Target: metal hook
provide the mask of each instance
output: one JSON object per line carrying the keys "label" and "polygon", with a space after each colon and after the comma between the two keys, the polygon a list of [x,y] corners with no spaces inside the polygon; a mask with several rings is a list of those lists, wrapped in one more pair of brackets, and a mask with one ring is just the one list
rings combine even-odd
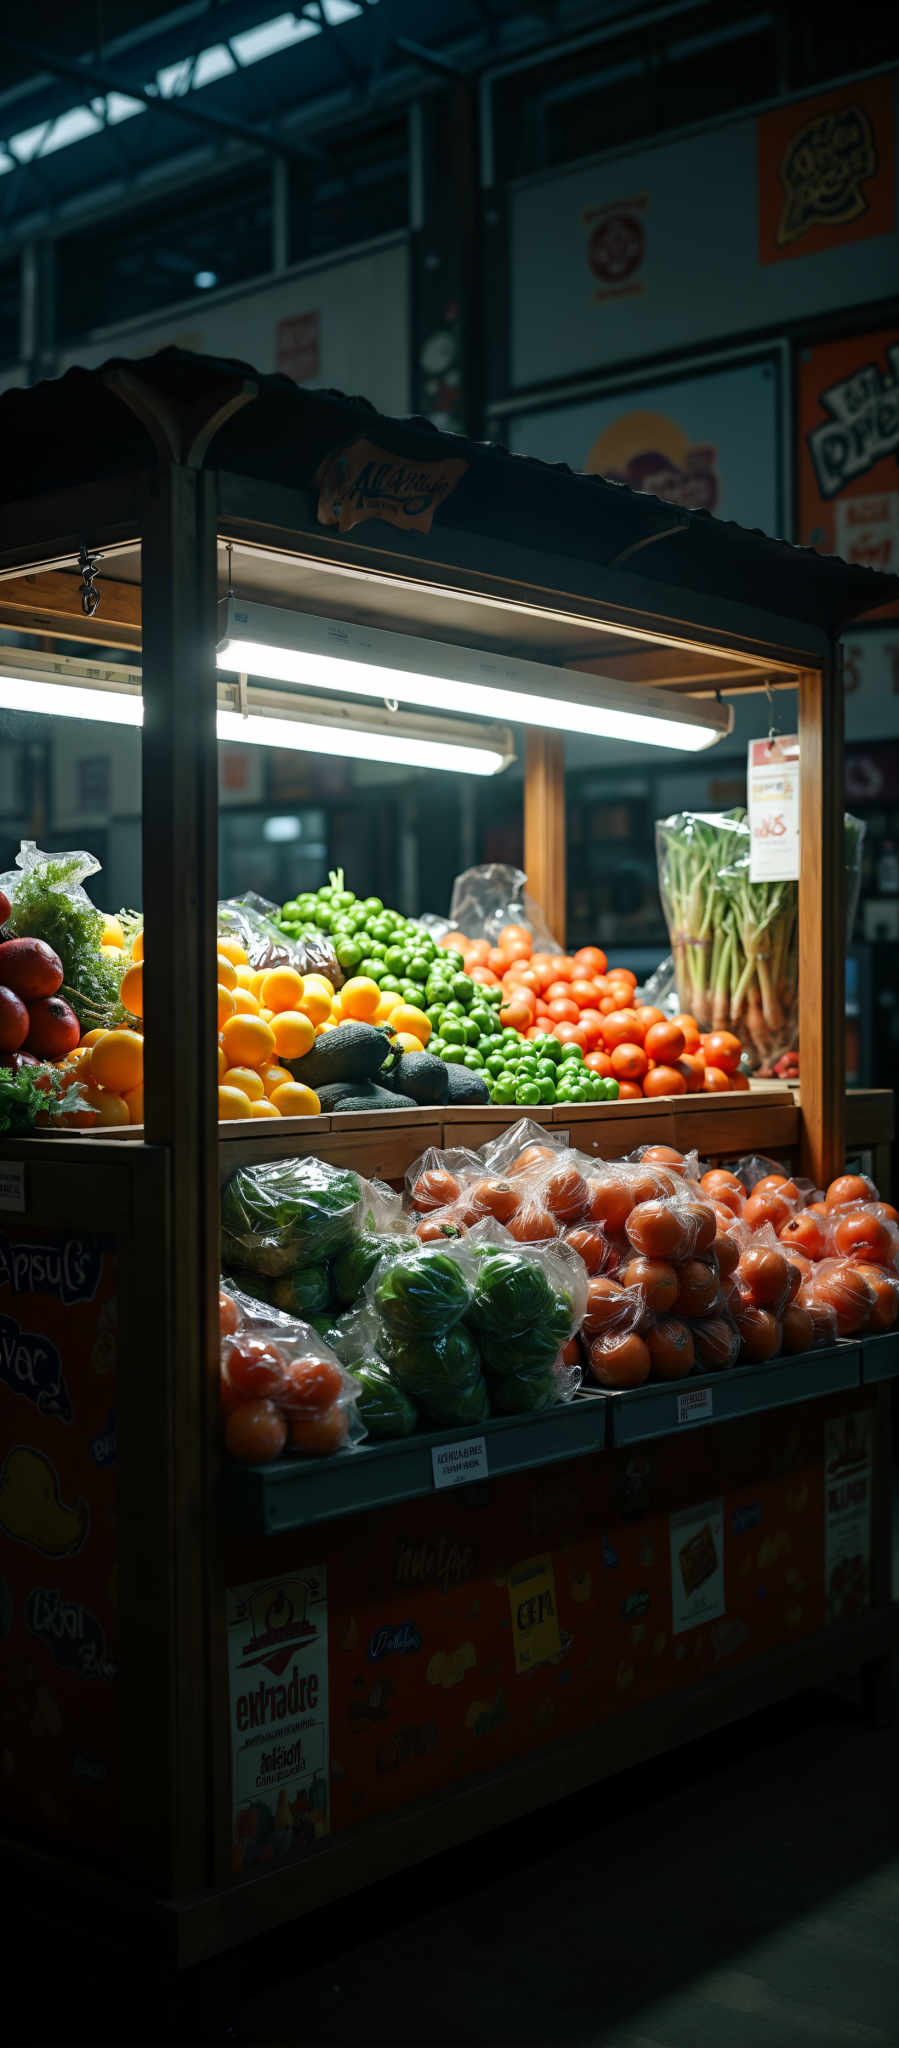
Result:
{"label": "metal hook", "polygon": [[385,697],[384,701],[385,707],[392,714],[398,713],[398,700]]}
{"label": "metal hook", "polygon": [[228,570],[228,581],[227,596],[229,600],[234,597],[232,572],[233,566],[233,542],[227,541],[226,547]]}
{"label": "metal hook", "polygon": [[769,679],[765,678],[764,687],[768,705],[770,720],[768,734],[768,745],[771,746],[777,736],[777,728],[775,722],[775,714],[773,696]]}
{"label": "metal hook", "polygon": [[96,558],[92,557],[86,545],[82,543],[79,553],[79,565],[81,572],[81,605],[83,614],[90,619],[95,615],[101,602],[101,591],[96,587],[95,578],[97,573],[95,564]]}

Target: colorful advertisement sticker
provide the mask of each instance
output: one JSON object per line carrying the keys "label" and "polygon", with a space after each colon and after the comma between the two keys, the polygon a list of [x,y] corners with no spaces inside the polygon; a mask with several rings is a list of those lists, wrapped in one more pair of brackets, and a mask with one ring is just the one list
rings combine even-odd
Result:
{"label": "colorful advertisement sticker", "polygon": [[553,1561],[550,1555],[533,1559],[510,1570],[508,1580],[516,1672],[520,1674],[560,1655],[561,1642]]}
{"label": "colorful advertisement sticker", "polygon": [[747,768],[747,801],[750,832],[750,883],[798,879],[800,858],[799,736],[773,734],[766,738],[749,741]]}
{"label": "colorful advertisement sticker", "polygon": [[465,460],[430,461],[402,456],[363,439],[325,457],[316,476],[319,484],[318,519],[322,525],[335,525],[342,534],[369,520],[378,519],[406,531],[429,533],[435,513],[453,491],[469,466]]}
{"label": "colorful advertisement sticker", "polygon": [[670,1515],[672,1629],[675,1636],[725,1614],[724,1529],[723,1500],[717,1499]]}
{"label": "colorful advertisement sticker", "polygon": [[843,338],[802,352],[799,362],[799,539],[803,544],[888,573],[899,573],[899,330],[895,329]]}
{"label": "colorful advertisement sticker", "polygon": [[228,1591],[228,1626],[232,1765],[233,1867],[236,1872],[284,1858],[297,1849],[306,1849],[329,1831],[329,1708],[326,1568],[317,1565]]}
{"label": "colorful advertisement sticker", "polygon": [[616,298],[641,296],[645,289],[644,269],[650,196],[647,190],[630,198],[611,200],[583,208],[582,219],[586,240],[586,261],[592,284],[594,301],[600,303]]}
{"label": "colorful advertisement sticker", "polygon": [[885,74],[802,102],[776,107],[758,117],[759,260],[764,266],[892,232],[895,224],[895,151],[894,78]]}

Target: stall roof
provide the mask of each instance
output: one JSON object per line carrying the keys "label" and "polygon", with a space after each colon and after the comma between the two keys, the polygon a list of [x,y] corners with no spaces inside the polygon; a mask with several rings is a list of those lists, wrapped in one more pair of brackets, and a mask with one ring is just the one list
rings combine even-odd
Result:
{"label": "stall roof", "polygon": [[[454,534],[485,542],[500,540],[532,556],[544,553],[582,565],[571,586],[590,601],[597,599],[596,570],[623,567],[642,581],[742,604],[835,633],[849,622],[899,600],[899,579],[664,502],[618,483],[439,431],[421,418],[393,419],[380,414],[363,398],[301,388],[282,375],[263,375],[246,364],[170,348],[140,360],[114,358],[97,370],[71,369],[64,377],[0,397],[0,429],[7,505],[146,470],[158,461],[161,419],[169,421],[174,446],[206,416],[239,392],[243,402],[216,429],[201,456],[205,466],[308,494],[314,517],[325,459],[364,441],[374,462],[393,456],[413,465],[464,465],[447,471],[448,487],[433,511],[433,534],[405,531],[402,551],[426,563],[437,551],[445,563]],[[397,545],[395,526],[376,519],[364,529],[366,541]],[[155,436],[146,420],[156,414]]]}

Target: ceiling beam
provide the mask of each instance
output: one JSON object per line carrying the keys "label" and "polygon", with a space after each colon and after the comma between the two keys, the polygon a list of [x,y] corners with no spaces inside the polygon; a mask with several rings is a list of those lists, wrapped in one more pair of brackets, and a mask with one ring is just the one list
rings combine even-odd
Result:
{"label": "ceiling beam", "polygon": [[104,578],[101,561],[96,574],[102,600],[97,614],[89,620],[81,609],[81,576],[63,571],[43,571],[0,579],[0,624],[16,631],[137,650],[141,643],[141,593],[139,585]]}

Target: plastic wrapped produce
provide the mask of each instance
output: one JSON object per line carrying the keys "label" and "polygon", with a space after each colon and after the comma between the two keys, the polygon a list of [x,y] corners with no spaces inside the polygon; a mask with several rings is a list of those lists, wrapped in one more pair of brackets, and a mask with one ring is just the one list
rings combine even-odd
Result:
{"label": "plastic wrapped produce", "polygon": [[460,1323],[443,1334],[428,1336],[423,1334],[390,1343],[387,1356],[391,1376],[419,1410],[426,1421],[439,1427],[459,1426],[484,1420],[490,1414],[490,1403],[479,1352],[473,1336],[465,1326]]}
{"label": "plastic wrapped produce", "polygon": [[358,1411],[358,1384],[309,1325],[256,1302],[226,1282],[219,1298],[221,1392],[226,1449],[239,1462],[268,1463],[286,1449],[301,1455],[322,1457],[353,1446],[366,1432]]}
{"label": "plastic wrapped produce", "polygon": [[251,966],[258,970],[284,965],[291,966],[302,975],[316,973],[325,975],[335,989],[341,987],[344,977],[332,942],[326,933],[308,933],[301,939],[290,938],[278,925],[279,908],[254,892],[248,892],[241,897],[224,900],[218,904],[218,930],[237,940],[244,949]]}
{"label": "plastic wrapped produce", "polygon": [[350,1369],[358,1387],[358,1412],[371,1441],[402,1438],[411,1434],[419,1424],[419,1410],[399,1384],[383,1360],[374,1356],[353,1364]]}
{"label": "plastic wrapped produce", "polygon": [[222,1195],[222,1242],[224,1263],[276,1277],[286,1274],[296,1267],[332,1256],[349,1240],[362,1215],[363,1186],[357,1174],[312,1158],[289,1160],[273,1160],[238,1169],[227,1182]]}
{"label": "plastic wrapped produce", "polygon": [[390,1263],[388,1269],[371,1283],[373,1304],[392,1338],[399,1342],[422,1337],[431,1338],[447,1334],[470,1308],[472,1292],[472,1269],[470,1260],[462,1258],[462,1248],[449,1245],[445,1248],[425,1246]]}
{"label": "plastic wrapped produce", "polygon": [[540,947],[556,954],[562,951],[559,942],[549,931],[540,907],[527,891],[527,878],[524,872],[510,866],[492,863],[469,869],[456,877],[453,887],[448,923],[443,930],[462,933],[469,939],[484,939],[495,945],[503,928],[516,923],[526,926]]}

